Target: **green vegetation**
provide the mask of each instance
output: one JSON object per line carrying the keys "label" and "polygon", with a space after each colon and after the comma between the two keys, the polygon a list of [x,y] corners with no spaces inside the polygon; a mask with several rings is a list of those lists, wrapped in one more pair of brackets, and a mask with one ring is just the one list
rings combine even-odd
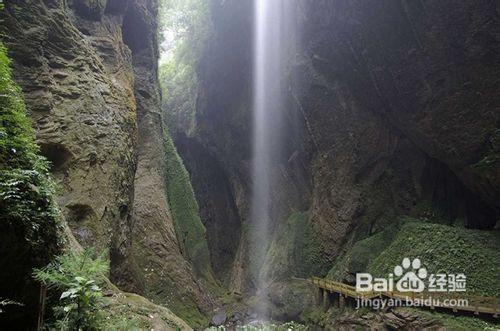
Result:
{"label": "green vegetation", "polygon": [[196,274],[211,282],[215,283],[210,263],[210,259],[208,247],[205,234],[206,230],[199,216],[199,208],[191,184],[189,174],[176,150],[171,138],[167,132],[165,141],[166,147],[166,164],[167,170],[166,185],[169,204],[179,242],[183,253],[193,265]]}
{"label": "green vegetation", "polygon": [[160,64],[160,83],[163,95],[163,109],[166,110],[167,120],[171,130],[175,130],[174,125],[182,127],[187,133],[194,129],[195,122],[196,101],[198,93],[198,77],[196,71],[196,67],[210,35],[211,27],[209,12],[208,1],[198,0],[169,0],[162,2],[160,9],[160,28],[162,44],[162,54]]}
{"label": "green vegetation", "polygon": [[354,277],[354,274],[358,272],[365,272],[370,261],[374,259],[390,244],[400,227],[399,223],[395,223],[395,224],[386,229],[356,243],[337,258],[333,266],[328,273],[327,278],[328,278],[338,281],[353,280],[348,277]]}
{"label": "green vegetation", "polygon": [[404,257],[415,258],[420,258],[427,269],[430,273],[464,273],[467,278],[467,293],[488,296],[496,296],[500,291],[500,250],[500,231],[471,230],[438,224],[427,223],[407,218],[403,220],[399,230],[392,241],[383,252],[376,257],[369,263],[367,271],[379,276],[387,275],[396,265],[400,264]]}
{"label": "green vegetation", "polygon": [[404,218],[387,229],[356,243],[348,249],[338,258],[328,274],[328,278],[341,281],[354,277],[357,272],[369,272],[376,276],[385,276],[393,270],[396,265],[400,264],[405,257],[421,259],[424,265],[430,273],[464,273],[467,278],[467,292],[480,295],[493,296],[500,292],[500,280],[497,276],[500,272],[500,253],[498,249],[500,245],[500,232],[496,231],[474,230],[427,222],[410,218]]}
{"label": "green vegetation", "polygon": [[309,218],[309,212],[297,212],[292,214],[280,228],[278,235],[272,243],[268,252],[261,272],[265,278],[279,279],[293,276],[300,277],[307,277],[311,275],[319,275],[324,274],[327,261],[322,257],[321,250],[314,237]]}
{"label": "green vegetation", "polygon": [[58,216],[58,211],[53,201],[54,187],[48,172],[48,163],[40,154],[39,148],[35,142],[35,136],[30,121],[26,115],[26,110],[20,89],[12,82],[10,64],[5,49],[0,43],[0,199],[0,224],[4,227],[9,227],[13,233],[24,233],[23,238],[34,248],[43,250],[47,249],[46,243],[58,243],[56,227]]}
{"label": "green vegetation", "polygon": [[139,320],[131,316],[134,312],[124,312],[116,310],[111,300],[103,298],[102,287],[107,286],[105,275],[108,271],[108,265],[105,258],[106,252],[95,258],[93,250],[89,249],[82,252],[67,251],[58,257],[46,267],[34,270],[34,278],[45,285],[50,290],[49,294],[57,293],[58,297],[57,303],[53,305],[54,317],[48,324],[49,328],[53,327],[62,330],[139,330]]}
{"label": "green vegetation", "polygon": [[57,257],[55,261],[41,269],[35,269],[34,274],[35,279],[39,281],[49,288],[62,292],[59,299],[59,304],[54,306],[54,311],[55,317],[54,326],[62,330],[96,329],[102,323],[101,304],[102,292],[100,286],[104,281],[104,275],[108,270],[106,262],[100,257],[96,259],[92,259],[92,251],[88,250],[81,253],[76,253],[69,251],[64,254]]}
{"label": "green vegetation", "polygon": [[25,317],[27,325],[36,319],[36,299],[38,295],[38,284],[31,278],[32,268],[46,265],[59,251],[63,243],[61,233],[62,224],[59,218],[59,212],[54,201],[54,185],[48,173],[48,163],[40,154],[39,148],[36,144],[34,131],[26,114],[26,109],[20,88],[13,82],[9,59],[5,48],[0,42],[0,239],[3,247],[9,247],[1,253],[0,268],[9,271],[4,274],[1,290],[4,296],[0,300],[15,301],[23,305],[2,305],[2,310],[14,317],[18,313]]}
{"label": "green vegetation", "polygon": [[406,309],[411,310],[421,316],[436,320],[440,322],[446,330],[462,331],[481,330],[497,330],[500,326],[500,324],[487,322],[483,320],[477,318],[465,316],[455,316],[448,314],[441,313],[432,311],[422,310],[418,310],[414,308],[408,308]]}

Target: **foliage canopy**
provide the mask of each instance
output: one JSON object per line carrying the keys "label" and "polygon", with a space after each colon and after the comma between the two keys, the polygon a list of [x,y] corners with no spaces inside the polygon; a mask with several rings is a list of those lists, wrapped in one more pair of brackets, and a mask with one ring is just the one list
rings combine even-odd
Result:
{"label": "foliage canopy", "polygon": [[161,50],[162,54],[160,62],[160,83],[163,95],[163,108],[166,112],[166,119],[171,131],[175,130],[174,124],[189,132],[193,129],[195,124],[194,120],[198,87],[198,76],[196,71],[198,63],[210,36],[211,24],[208,2],[204,0],[165,0],[160,7],[160,26]]}

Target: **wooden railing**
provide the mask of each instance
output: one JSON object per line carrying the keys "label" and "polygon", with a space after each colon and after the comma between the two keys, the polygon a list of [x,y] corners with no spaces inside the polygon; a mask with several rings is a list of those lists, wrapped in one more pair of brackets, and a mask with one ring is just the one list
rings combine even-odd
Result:
{"label": "wooden railing", "polygon": [[[495,297],[485,297],[467,294],[464,292],[427,292],[429,291],[417,292],[381,291],[374,291],[360,292],[356,291],[355,287],[350,285],[322,278],[313,277],[309,280],[319,288],[327,291],[341,294],[345,297],[357,299],[371,299],[379,297],[383,297],[406,300],[413,302],[419,301],[419,306],[426,306],[432,309],[436,307],[453,310],[454,312],[463,311],[473,312],[476,314],[482,313],[492,315],[498,317],[500,310],[500,299]],[[449,305],[449,300],[454,300],[454,305]],[[459,303],[467,303],[462,305]]]}

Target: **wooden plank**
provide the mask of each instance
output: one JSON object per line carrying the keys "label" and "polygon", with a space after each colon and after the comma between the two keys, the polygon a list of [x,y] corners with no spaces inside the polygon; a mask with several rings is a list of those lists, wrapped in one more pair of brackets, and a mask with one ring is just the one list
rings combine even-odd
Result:
{"label": "wooden plank", "polygon": [[[440,302],[439,307],[448,309],[474,312],[475,314],[484,313],[493,314],[496,318],[498,315],[498,311],[499,299],[491,297],[483,297],[472,295],[460,294],[460,296],[456,293],[422,292],[420,295],[420,299],[424,300],[425,297],[431,297],[430,309],[434,309],[433,300],[438,298]],[[346,297],[358,298],[361,295],[355,291],[355,287],[350,285],[321,278],[314,277],[309,280],[315,285],[327,291],[335,292]],[[409,299],[414,300],[415,298],[415,292],[372,292],[363,293],[360,297],[369,298],[385,296],[391,298]],[[457,298],[467,299],[469,302],[469,306],[451,307],[447,305],[444,305],[443,301],[447,299],[459,299]]]}

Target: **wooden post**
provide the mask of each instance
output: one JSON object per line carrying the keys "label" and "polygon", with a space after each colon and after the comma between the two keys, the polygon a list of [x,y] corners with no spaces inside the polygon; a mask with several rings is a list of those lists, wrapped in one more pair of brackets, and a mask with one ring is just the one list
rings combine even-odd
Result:
{"label": "wooden post", "polygon": [[345,299],[343,295],[339,293],[339,308],[342,309],[345,307]]}
{"label": "wooden post", "polygon": [[323,306],[325,310],[328,310],[330,307],[329,292],[326,290],[324,290],[323,295]]}
{"label": "wooden post", "polygon": [[38,321],[37,326],[37,331],[39,331],[43,330],[44,324],[44,315],[46,299],[46,291],[47,291],[46,287],[42,284],[40,286],[39,305]]}
{"label": "wooden post", "polygon": [[318,286],[317,297],[317,304],[319,307],[322,303],[323,299],[323,289],[319,287]]}

